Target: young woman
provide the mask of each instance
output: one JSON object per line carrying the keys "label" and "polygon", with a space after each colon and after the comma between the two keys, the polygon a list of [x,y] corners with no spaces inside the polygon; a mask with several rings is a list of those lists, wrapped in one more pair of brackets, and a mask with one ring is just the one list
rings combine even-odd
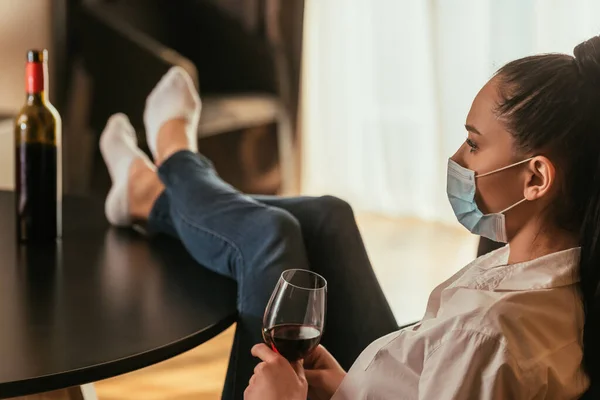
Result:
{"label": "young woman", "polygon": [[[307,204],[281,211],[287,201],[274,199],[267,205],[237,193],[217,179],[206,161],[194,153],[196,113],[163,112],[174,108],[175,100],[154,109],[158,100],[151,95],[147,105],[147,132],[160,176],[135,148],[131,129],[112,120],[103,136],[103,150],[115,184],[107,203],[107,214],[112,223],[129,224],[133,219],[144,220],[152,230],[178,235],[199,263],[237,279],[240,290],[240,314],[239,343],[260,342],[259,327],[251,327],[260,316],[271,288],[260,283],[264,276],[271,286],[281,268],[301,266],[322,273],[330,282],[329,318],[325,342],[331,353],[320,346],[306,361],[291,365],[264,345],[253,346],[252,354],[261,359],[244,394],[246,399],[405,399],[575,399],[587,392],[591,399],[599,396],[600,376],[600,305],[597,294],[600,274],[600,36],[576,46],[573,57],[556,53],[518,59],[501,68],[476,96],[466,120],[468,138],[448,163],[448,197],[460,223],[474,233],[509,245],[474,261],[432,292],[421,323],[384,336],[367,347],[346,374],[348,355],[374,331],[385,334],[395,324],[371,271],[348,207],[336,199],[287,200]],[[230,370],[228,384],[239,388],[241,377]],[[172,98],[197,100],[191,89]]]}

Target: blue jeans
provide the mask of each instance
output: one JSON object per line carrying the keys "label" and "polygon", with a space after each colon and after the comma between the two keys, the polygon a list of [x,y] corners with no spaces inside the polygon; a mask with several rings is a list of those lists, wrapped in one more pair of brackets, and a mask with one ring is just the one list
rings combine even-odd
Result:
{"label": "blue jeans", "polygon": [[248,196],[240,193],[219,178],[209,161],[200,155],[184,150],[173,155],[160,166],[158,174],[166,189],[155,202],[148,221],[149,232],[168,234],[179,238],[196,261],[204,267],[235,280],[238,286],[237,306],[239,317],[223,395],[223,399],[241,399],[257,361],[249,354],[252,345],[262,342],[262,319],[267,302],[282,272],[290,268],[308,269],[323,275],[328,280],[328,313],[322,342],[347,370],[364,348],[374,340],[398,329],[397,324],[373,272],[350,206],[341,200],[329,196],[318,198],[301,197],[289,198]]}

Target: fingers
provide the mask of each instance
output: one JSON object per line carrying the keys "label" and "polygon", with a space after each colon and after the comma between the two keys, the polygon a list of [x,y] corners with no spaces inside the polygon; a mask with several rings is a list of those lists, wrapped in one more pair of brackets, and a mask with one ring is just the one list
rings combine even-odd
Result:
{"label": "fingers", "polygon": [[330,354],[328,350],[322,345],[319,344],[316,349],[312,352],[319,358],[321,358],[330,356]]}
{"label": "fingers", "polygon": [[257,374],[261,372],[261,370],[265,368],[266,367],[266,363],[265,362],[261,362],[256,366],[254,370],[254,374]]}
{"label": "fingers", "polygon": [[300,360],[290,364],[300,379],[305,380],[306,380],[304,368],[303,366],[304,362],[303,360]]}
{"label": "fingers", "polygon": [[305,378],[309,384],[309,385],[313,386],[317,386],[321,383],[323,371],[319,370],[305,370],[304,373]]}
{"label": "fingers", "polygon": [[249,386],[245,389],[244,394],[244,400],[250,400],[257,397],[254,396],[254,390],[253,386]]}
{"label": "fingers", "polygon": [[281,356],[276,353],[264,344],[258,344],[253,347],[251,351],[252,355],[266,362],[273,362],[277,360]]}
{"label": "fingers", "polygon": [[255,367],[254,372],[254,373],[250,379],[249,384],[250,385],[252,385],[255,381],[256,383],[257,376],[265,369],[267,365],[265,362],[261,362]]}
{"label": "fingers", "polygon": [[327,359],[327,350],[321,345],[319,345],[306,357],[304,365],[306,369],[317,369],[324,368],[326,364],[325,360]]}

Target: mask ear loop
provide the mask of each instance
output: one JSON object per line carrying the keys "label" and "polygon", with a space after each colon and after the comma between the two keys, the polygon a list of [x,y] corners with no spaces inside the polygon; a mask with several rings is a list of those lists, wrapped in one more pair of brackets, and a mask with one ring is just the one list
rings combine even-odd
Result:
{"label": "mask ear loop", "polygon": [[498,213],[503,214],[517,206],[527,201],[527,198],[523,198],[523,199],[514,204],[503,210]]}
{"label": "mask ear loop", "polygon": [[500,172],[513,167],[524,163],[529,161],[533,159],[535,157],[531,157],[529,158],[516,163],[509,165],[493,171],[489,172],[483,174],[475,175],[476,178],[484,177],[495,173]]}
{"label": "mask ear loop", "polygon": [[[513,167],[527,162],[533,159],[535,157],[531,157],[529,158],[521,161],[507,166],[490,172],[478,175],[476,175],[476,178],[480,177],[484,177],[495,173],[500,172]],[[499,212],[499,214],[503,214],[517,206],[527,201],[527,198],[523,198],[523,199],[514,204]]]}

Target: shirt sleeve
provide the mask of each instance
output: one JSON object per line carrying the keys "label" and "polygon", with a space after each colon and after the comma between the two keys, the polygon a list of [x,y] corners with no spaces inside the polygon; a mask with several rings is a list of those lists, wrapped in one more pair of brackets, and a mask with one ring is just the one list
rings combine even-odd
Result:
{"label": "shirt sleeve", "polygon": [[427,354],[419,382],[419,399],[459,400],[470,399],[494,400],[499,399],[529,399],[535,391],[527,374],[523,373],[503,344],[498,340],[476,331],[467,331],[457,330],[446,333],[440,343]]}

